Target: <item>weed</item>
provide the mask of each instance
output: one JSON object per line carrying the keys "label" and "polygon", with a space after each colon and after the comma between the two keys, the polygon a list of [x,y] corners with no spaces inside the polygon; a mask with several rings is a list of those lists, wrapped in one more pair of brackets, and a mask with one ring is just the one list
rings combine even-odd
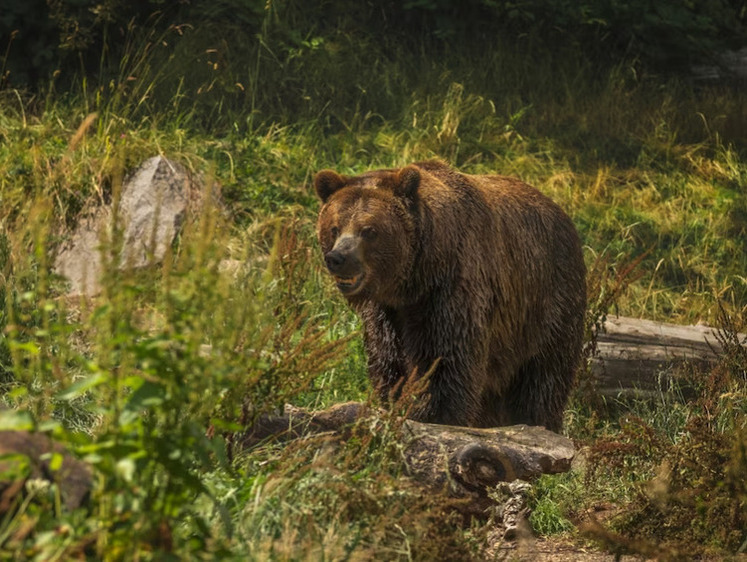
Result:
{"label": "weed", "polygon": [[667,424],[653,426],[657,418],[629,418],[621,427],[621,431],[593,444],[592,469],[588,476],[593,480],[599,477],[600,469],[607,480],[614,473],[635,483],[636,494],[633,500],[613,523],[613,527],[620,535],[609,534],[599,527],[589,528],[589,534],[631,552],[645,554],[652,539],[660,545],[660,556],[676,558],[684,553],[706,553],[710,551],[735,552],[743,546],[747,498],[743,475],[747,469],[744,452],[744,435],[745,411],[743,370],[744,348],[734,329],[738,324],[722,310],[722,323],[718,338],[722,345],[722,359],[701,387],[701,395],[687,407],[687,416],[677,424],[680,430],[675,435],[667,434]]}
{"label": "weed", "polygon": [[[323,271],[313,232],[317,201],[310,186],[314,171],[332,166],[348,174],[442,156],[466,172],[519,175],[559,202],[572,215],[586,246],[590,273],[589,354],[604,316],[612,311],[663,320],[721,322],[725,360],[717,370],[695,379],[700,401],[684,405],[663,391],[659,402],[634,404],[621,422],[604,418],[592,405],[593,379],[584,378],[565,425],[573,437],[593,442],[590,470],[539,480],[532,522],[541,533],[566,532],[582,508],[598,501],[617,501],[626,508],[614,531],[596,531],[612,549],[629,549],[651,538],[678,545],[686,532],[713,549],[739,550],[744,519],[744,355],[735,320],[747,301],[745,227],[744,96],[739,92],[650,74],[634,60],[601,67],[572,41],[544,53],[534,37],[509,38],[492,32],[487,43],[453,37],[447,43],[411,32],[404,41],[357,24],[384,13],[365,3],[342,15],[331,4],[313,17],[297,2],[254,3],[235,18],[225,19],[227,2],[201,8],[200,25],[185,26],[164,19],[121,21],[121,58],[102,51],[95,76],[68,67],[42,91],[0,90],[0,333],[0,388],[3,403],[19,410],[16,428],[43,430],[93,467],[95,476],[89,505],[71,514],[60,508],[58,487],[28,489],[0,520],[1,555],[19,559],[308,558],[469,559],[474,545],[451,515],[448,503],[414,488],[403,478],[396,419],[384,416],[359,425],[342,444],[314,438],[242,452],[232,449],[230,435],[261,414],[291,403],[316,408],[369,395],[360,326]],[[101,250],[108,265],[98,298],[70,300],[49,265],[61,239],[94,205],[116,202],[125,172],[152,154],[166,154],[221,187],[225,209],[208,208],[187,225],[162,263],[138,272],[119,272],[117,231],[109,232]],[[723,317],[719,302],[736,315]]]}

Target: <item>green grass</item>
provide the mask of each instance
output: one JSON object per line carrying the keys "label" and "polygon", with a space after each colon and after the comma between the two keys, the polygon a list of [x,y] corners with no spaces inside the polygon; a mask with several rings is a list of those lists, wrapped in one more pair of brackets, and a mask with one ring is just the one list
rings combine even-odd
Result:
{"label": "green grass", "polygon": [[[305,38],[294,51],[265,28],[260,46],[231,27],[214,53],[208,27],[180,42],[175,33],[134,35],[113,81],[96,83],[81,79],[70,92],[0,91],[0,291],[6,304],[0,316],[0,385],[3,403],[31,412],[32,422],[95,467],[91,507],[67,514],[56,502],[54,487],[17,498],[0,521],[0,555],[18,559],[334,559],[464,559],[478,555],[480,531],[468,531],[449,515],[448,502],[422,494],[403,478],[396,419],[384,417],[340,445],[316,440],[285,446],[266,446],[231,459],[224,438],[260,413],[276,411],[286,402],[317,408],[348,400],[366,400],[369,393],[359,323],[323,270],[314,231],[317,205],[310,182],[316,170],[332,167],[348,174],[439,156],[470,173],[498,172],[524,178],[560,203],[570,213],[584,241],[587,263],[605,281],[591,298],[591,309],[674,322],[719,321],[719,302],[738,319],[747,308],[747,166],[739,126],[745,126],[745,95],[721,87],[694,89],[684,81],[648,75],[632,63],[601,69],[568,46],[542,57],[520,45],[498,44],[493,52],[475,53],[465,46],[430,53],[426,39],[418,49],[354,35],[342,28]],[[601,501],[619,503],[650,522],[652,507],[638,493],[666,454],[682,469],[681,490],[694,482],[685,445],[697,448],[692,419],[715,411],[708,434],[729,466],[739,467],[737,424],[744,412],[744,390],[735,376],[687,406],[664,397],[660,403],[625,405],[631,418],[606,420],[577,401],[569,409],[567,431],[597,451],[592,470],[539,479],[534,491],[532,525],[541,534],[570,533],[582,508]],[[207,181],[219,183],[227,214],[211,207],[192,218],[162,265],[128,275],[114,275],[116,239],[103,247],[111,266],[97,299],[69,301],[49,268],[57,245],[90,205],[110,200],[128,169],[158,153],[179,160]],[[639,258],[631,284],[610,302],[605,292]],[[236,278],[219,270],[224,258],[244,263]],[[738,536],[722,536],[717,546],[733,553]],[[712,514],[699,520],[704,528],[725,522]],[[204,436],[212,425],[218,438]],[[722,487],[736,480],[723,476]]]}

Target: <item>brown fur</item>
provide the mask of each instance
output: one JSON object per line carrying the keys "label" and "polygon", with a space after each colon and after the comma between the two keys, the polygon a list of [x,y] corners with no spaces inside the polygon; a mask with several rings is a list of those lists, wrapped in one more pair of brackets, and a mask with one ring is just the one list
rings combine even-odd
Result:
{"label": "brown fur", "polygon": [[318,173],[314,185],[324,204],[319,215],[318,233],[325,259],[343,294],[363,319],[370,378],[383,400],[388,400],[392,389],[414,370],[422,375],[439,360],[430,380],[428,398],[414,416],[422,421],[483,427],[525,422],[558,430],[580,355],[586,301],[584,264],[579,239],[571,220],[557,205],[534,188],[518,180],[496,175],[464,175],[437,161],[417,163],[399,170],[381,170],[354,177],[344,177],[328,170]]}

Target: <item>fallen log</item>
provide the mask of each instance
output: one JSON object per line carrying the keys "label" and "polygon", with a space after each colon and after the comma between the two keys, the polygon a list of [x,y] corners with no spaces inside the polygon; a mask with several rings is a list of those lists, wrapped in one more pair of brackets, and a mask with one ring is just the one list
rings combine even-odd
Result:
{"label": "fallen log", "polygon": [[[15,502],[18,495],[23,493],[23,488],[28,479],[33,479],[56,483],[59,487],[65,507],[69,510],[73,510],[85,504],[92,487],[93,476],[90,466],[77,459],[62,446],[43,434],[31,432],[6,430],[0,432],[0,514],[4,514]],[[53,459],[56,454],[60,457],[57,468],[53,468]]]}
{"label": "fallen log", "polygon": [[[532,480],[543,474],[569,471],[575,450],[571,440],[540,427],[521,425],[496,428],[482,429],[421,423],[413,420],[402,420],[403,453],[408,475],[430,490],[464,500],[460,509],[467,514],[482,515],[488,507],[496,504],[487,493],[499,483],[517,480]],[[238,440],[241,448],[253,447],[269,439],[278,440],[292,439],[312,434],[327,433],[341,439],[347,438],[355,422],[380,415],[364,404],[351,402],[334,406],[326,410],[313,412],[287,405],[282,416],[263,416]]]}
{"label": "fallen log", "polygon": [[[487,493],[499,483],[532,479],[546,473],[552,474],[569,470],[575,447],[570,440],[540,427],[518,426],[484,429],[427,424],[405,419],[402,426],[403,449],[408,475],[428,488],[465,499],[465,512],[479,514],[493,503]],[[597,342],[597,353],[592,359],[592,375],[598,393],[615,398],[651,396],[669,388],[668,384],[679,368],[686,364],[702,368],[714,365],[718,360],[716,330],[705,326],[682,326],[621,317],[611,317],[606,322]],[[309,411],[287,405],[283,415],[262,417],[238,439],[239,448],[251,448],[269,439],[288,440],[311,434],[327,433],[336,438],[345,439],[356,421],[378,414],[362,403],[344,403],[322,411]],[[740,335],[740,341],[746,340],[747,336]]]}
{"label": "fallen log", "polygon": [[543,474],[554,474],[569,471],[575,450],[571,440],[541,427],[521,425],[483,429],[426,424],[406,420],[403,435],[406,441],[404,453],[409,475],[422,484],[436,492],[447,490],[451,496],[467,499],[464,511],[476,515],[484,514],[486,509],[495,504],[488,493],[500,483],[521,480],[533,480]]}
{"label": "fallen log", "polygon": [[[597,353],[592,359],[591,367],[597,392],[605,396],[619,398],[648,397],[667,390],[676,373],[685,365],[704,370],[718,363],[718,345],[715,328],[701,325],[693,326],[684,326],[623,317],[609,317],[597,339]],[[740,334],[740,340],[745,341],[747,336]]]}

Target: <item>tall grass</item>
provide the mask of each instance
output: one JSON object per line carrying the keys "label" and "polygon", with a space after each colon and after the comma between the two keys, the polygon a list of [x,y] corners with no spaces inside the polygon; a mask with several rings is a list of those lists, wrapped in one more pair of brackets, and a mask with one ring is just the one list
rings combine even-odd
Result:
{"label": "tall grass", "polygon": [[[439,156],[471,173],[497,172],[520,176],[554,198],[571,214],[584,240],[588,264],[602,264],[600,275],[612,280],[638,263],[630,288],[603,302],[605,307],[626,314],[681,322],[716,321],[720,303],[737,314],[747,306],[747,256],[744,245],[747,167],[738,131],[745,119],[743,95],[726,89],[696,89],[686,82],[646,75],[632,62],[600,70],[571,46],[540,54],[527,43],[497,42],[485,53],[457,43],[452,50],[420,37],[407,44],[354,33],[340,22],[314,28],[292,41],[282,35],[283,22],[298,16],[286,5],[272,4],[257,37],[246,35],[238,24],[209,21],[202,28],[156,27],[126,29],[128,47],[109,80],[80,77],[71,92],[56,91],[54,83],[43,96],[10,90],[0,92],[0,290],[6,304],[0,316],[0,381],[3,403],[30,414],[19,425],[4,417],[5,428],[33,426],[48,433],[94,467],[93,497],[87,507],[69,514],[56,504],[54,487],[14,498],[0,523],[0,547],[6,557],[49,559],[84,557],[109,559],[188,558],[282,559],[319,558],[465,559],[475,555],[476,541],[453,520],[442,500],[423,496],[403,478],[395,419],[384,418],[358,428],[346,443],[310,440],[242,452],[230,448],[226,438],[261,414],[279,409],[285,401],[316,408],[369,395],[359,325],[322,270],[313,228],[317,206],[310,184],[314,171],[332,166],[347,174]],[[219,184],[224,204],[192,216],[162,264],[138,272],[120,272],[117,229],[104,232],[102,295],[71,301],[50,268],[57,245],[92,205],[115,202],[126,171],[157,152],[182,161],[207,185]],[[667,410],[636,412],[670,437],[680,436],[689,413],[670,403]],[[536,525],[546,533],[567,528],[556,509],[563,501],[542,483]],[[610,435],[617,427],[586,412],[569,429]],[[613,495],[599,485],[593,493],[632,502],[631,488],[621,479]],[[578,499],[585,488],[571,477],[561,484]]]}

